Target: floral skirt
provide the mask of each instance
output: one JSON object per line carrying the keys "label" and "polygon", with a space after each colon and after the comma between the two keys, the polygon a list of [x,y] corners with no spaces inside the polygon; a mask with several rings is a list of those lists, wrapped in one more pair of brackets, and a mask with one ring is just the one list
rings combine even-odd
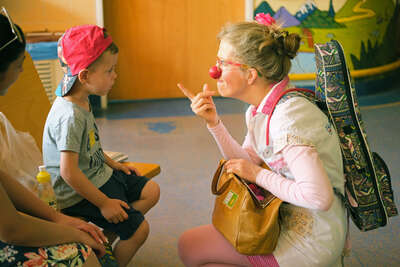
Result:
{"label": "floral skirt", "polygon": [[27,267],[49,267],[53,266],[62,267],[78,267],[82,266],[88,256],[92,251],[90,247],[80,243],[73,243],[44,247],[27,247],[10,245],[0,241],[0,266]]}

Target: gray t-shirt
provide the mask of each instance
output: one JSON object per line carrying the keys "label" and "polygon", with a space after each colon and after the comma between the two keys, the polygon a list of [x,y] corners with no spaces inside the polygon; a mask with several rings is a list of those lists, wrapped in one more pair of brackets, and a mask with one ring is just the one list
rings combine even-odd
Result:
{"label": "gray t-shirt", "polygon": [[93,114],[73,103],[61,97],[57,97],[52,106],[47,118],[43,135],[43,158],[47,171],[51,174],[52,182],[57,198],[57,202],[58,208],[63,209],[71,206],[84,199],[75,190],[68,185],[60,175],[60,151],[72,151],[79,154],[79,167],[89,180],[98,188],[105,184],[112,175],[112,169],[106,164],[100,142],[98,131]]}

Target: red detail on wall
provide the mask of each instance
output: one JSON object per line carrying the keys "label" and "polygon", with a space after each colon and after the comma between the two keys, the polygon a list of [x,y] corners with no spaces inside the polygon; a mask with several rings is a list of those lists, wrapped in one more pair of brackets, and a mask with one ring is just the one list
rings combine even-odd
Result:
{"label": "red detail on wall", "polygon": [[307,28],[302,28],[303,34],[305,37],[309,48],[313,48],[314,47],[313,36],[311,30]]}

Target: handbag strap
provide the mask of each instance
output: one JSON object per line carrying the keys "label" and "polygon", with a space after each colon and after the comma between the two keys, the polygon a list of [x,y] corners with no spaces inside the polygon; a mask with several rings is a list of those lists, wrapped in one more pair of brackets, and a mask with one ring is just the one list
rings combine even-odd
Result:
{"label": "handbag strap", "polygon": [[211,190],[214,195],[220,195],[226,190],[230,183],[232,179],[233,178],[231,178],[222,185],[218,191],[217,187],[221,174],[222,171],[226,162],[226,160],[222,159],[221,159],[219,163],[219,165],[214,175],[211,186]]}
{"label": "handbag strap", "polygon": [[266,144],[268,147],[269,143],[269,127],[271,118],[276,106],[280,101],[283,96],[291,92],[300,92],[304,94],[311,94],[315,95],[315,94],[312,90],[301,88],[293,88],[291,89],[283,90],[283,89],[280,91],[276,91],[276,95],[274,96],[275,98],[273,103],[272,101],[271,110],[270,108],[266,114],[267,115],[268,115],[266,130]]}

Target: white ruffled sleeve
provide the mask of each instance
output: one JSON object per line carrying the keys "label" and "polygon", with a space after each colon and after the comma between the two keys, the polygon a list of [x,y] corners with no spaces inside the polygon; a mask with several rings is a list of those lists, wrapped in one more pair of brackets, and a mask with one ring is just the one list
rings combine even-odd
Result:
{"label": "white ruffled sleeve", "polygon": [[270,121],[269,130],[270,140],[272,141],[273,151],[275,154],[280,152],[284,148],[289,145],[305,145],[314,147],[317,143],[321,142],[328,132],[333,130],[330,128],[332,127],[324,113],[314,104],[303,97],[294,97],[285,101],[284,103],[277,105]]}

